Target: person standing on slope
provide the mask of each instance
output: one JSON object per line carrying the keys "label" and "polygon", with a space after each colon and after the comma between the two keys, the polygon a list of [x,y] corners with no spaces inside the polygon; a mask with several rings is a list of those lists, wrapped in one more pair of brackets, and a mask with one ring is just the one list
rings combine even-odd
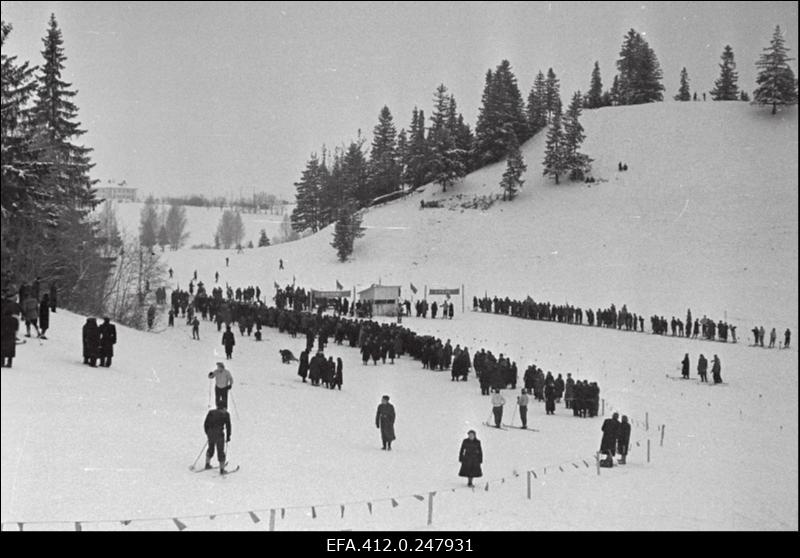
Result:
{"label": "person standing on slope", "polygon": [[708,362],[706,358],[701,354],[698,361],[697,369],[699,377],[701,382],[707,383],[707,376]]}
{"label": "person standing on slope", "polygon": [[208,373],[208,379],[215,379],[215,399],[217,407],[223,406],[223,407],[227,408],[227,402],[228,392],[232,389],[234,381],[232,375],[229,370],[227,370],[222,362],[217,362],[217,368],[214,370]]}
{"label": "person standing on slope", "polygon": [[382,450],[391,450],[391,442],[395,439],[394,424],[396,416],[394,406],[389,402],[390,398],[388,395],[383,395],[382,400],[377,409],[375,421],[376,427],[380,429],[383,445]]}
{"label": "person standing on slope", "polygon": [[787,328],[784,334],[785,338],[784,345],[783,349],[788,349],[790,345],[790,343],[791,333],[789,328]]}
{"label": "person standing on slope", "polygon": [[686,379],[689,379],[690,373],[690,361],[688,353],[686,353],[684,358],[682,362],[682,377]]}
{"label": "person standing on slope", "polygon": [[718,356],[715,354],[713,358],[712,370],[712,374],[715,385],[716,384],[722,383],[721,374],[721,364]]}
{"label": "person standing on slope", "polygon": [[527,429],[527,414],[529,399],[528,395],[526,393],[526,389],[523,388],[520,395],[517,398],[517,404],[519,407],[519,411],[522,424],[522,429]]}
{"label": "person standing on slope", "polygon": [[459,453],[459,461],[461,465],[459,476],[468,478],[467,486],[473,486],[472,480],[482,476],[481,463],[482,465],[482,450],[481,443],[477,438],[474,430],[469,430],[467,438],[463,440]]}
{"label": "person standing on slope", "polygon": [[223,334],[221,344],[225,347],[226,359],[230,360],[232,357],[233,348],[235,345],[235,338],[230,325],[226,325],[226,330]]}
{"label": "person standing on slope", "polygon": [[610,419],[605,419],[601,429],[603,433],[601,441],[600,452],[606,455],[605,463],[609,466],[613,466],[613,457],[615,454],[615,448],[619,432],[619,428],[620,424],[618,420],[619,414],[615,412]]}
{"label": "person standing on slope", "polygon": [[620,455],[619,464],[626,465],[626,457],[628,452],[631,430],[631,426],[626,415],[622,415],[621,422],[619,425],[619,429],[617,439],[617,450]]}
{"label": "person standing on slope", "polygon": [[505,400],[501,394],[499,389],[495,389],[491,397],[492,411],[494,415],[495,427],[497,428],[501,428],[502,419],[503,411],[503,405],[505,404]]}
{"label": "person standing on slope", "polygon": [[110,323],[110,318],[104,317],[104,322],[98,328],[100,338],[99,345],[100,367],[110,367],[112,362],[113,352],[113,346],[117,343],[117,338],[115,325]]}
{"label": "person standing on slope", "polygon": [[206,455],[205,469],[212,469],[210,462],[216,452],[219,463],[221,474],[225,474],[226,457],[225,444],[230,441],[231,435],[231,425],[230,416],[225,405],[218,405],[217,408],[209,411],[204,422],[204,428],[208,441],[208,449]]}

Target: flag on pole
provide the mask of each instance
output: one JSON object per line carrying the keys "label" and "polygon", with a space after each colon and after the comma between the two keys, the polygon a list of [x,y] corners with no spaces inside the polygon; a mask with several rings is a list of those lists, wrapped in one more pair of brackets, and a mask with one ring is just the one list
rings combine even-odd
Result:
{"label": "flag on pole", "polygon": [[336,284],[337,291],[338,290],[343,290],[343,286],[337,279]]}
{"label": "flag on pole", "polygon": [[417,288],[412,284],[414,283],[410,283],[410,287],[411,291],[415,294],[418,292]]}

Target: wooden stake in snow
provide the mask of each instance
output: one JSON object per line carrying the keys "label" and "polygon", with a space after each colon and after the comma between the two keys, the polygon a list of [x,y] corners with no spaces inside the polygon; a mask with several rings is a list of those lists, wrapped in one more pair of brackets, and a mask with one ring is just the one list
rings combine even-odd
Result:
{"label": "wooden stake in snow", "polygon": [[601,473],[600,470],[600,462],[599,453],[600,452],[596,453],[596,462],[597,474],[599,477]]}
{"label": "wooden stake in snow", "polygon": [[665,424],[664,426],[662,423],[661,428],[660,447],[663,447]]}
{"label": "wooden stake in snow", "polygon": [[650,413],[646,412],[645,423],[645,427],[648,432],[649,430],[649,414]]}
{"label": "wooden stake in snow", "polygon": [[650,463],[650,450],[651,446],[650,439],[648,439],[647,442],[647,462]]}
{"label": "wooden stake in snow", "polygon": [[527,499],[531,500],[532,482],[531,477],[531,473],[529,470],[527,473]]}
{"label": "wooden stake in snow", "polygon": [[427,525],[431,525],[432,524],[433,512],[433,497],[435,493],[433,492],[429,492],[428,501],[428,512]]}
{"label": "wooden stake in snow", "polygon": [[271,509],[270,511],[269,524],[269,531],[271,532],[275,530],[276,509]]}
{"label": "wooden stake in snow", "polygon": [[605,401],[603,397],[601,400],[601,416],[604,416]]}

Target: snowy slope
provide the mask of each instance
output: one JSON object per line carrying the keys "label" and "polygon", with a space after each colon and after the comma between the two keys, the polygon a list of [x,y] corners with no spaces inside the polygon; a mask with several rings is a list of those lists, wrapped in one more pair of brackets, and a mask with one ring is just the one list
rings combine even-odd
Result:
{"label": "snowy slope", "polygon": [[[529,422],[541,432],[499,431],[483,427],[490,408],[475,382],[451,383],[448,374],[423,371],[418,362],[363,367],[355,349],[333,347],[327,354],[344,359],[344,390],[337,393],[301,384],[293,366],[279,364],[278,349],[298,351],[304,342],[267,329],[265,342],[239,338],[230,367],[236,379],[232,461],[243,464],[240,473],[225,479],[186,470],[203,443],[202,422],[209,401],[206,377],[221,351],[217,329],[203,322],[200,342],[192,341],[187,325],[153,334],[120,329],[114,367],[94,370],[81,364],[79,330],[84,318],[60,311],[53,315],[49,341],[22,344],[13,369],[2,371],[2,522],[26,522],[25,529],[73,529],[73,521],[165,518],[148,522],[84,524],[83,529],[176,529],[169,517],[179,517],[189,529],[267,529],[268,509],[279,508],[276,529],[426,529],[427,503],[413,497],[436,491],[432,529],[798,529],[798,397],[796,348],[781,351],[537,322],[458,311],[453,321],[406,319],[403,325],[469,346],[509,354],[522,368],[534,361],[545,369],[599,382],[606,405],[635,419],[629,465],[597,474],[591,459],[599,443],[601,418],[579,420],[559,406],[555,417],[546,417],[540,404],[531,407]],[[337,264],[328,230],[299,242],[236,253],[187,250],[166,254],[179,282],[185,283],[193,270],[209,285],[216,270],[231,286],[257,284],[267,291],[274,280],[331,289],[337,279],[346,285],[395,284],[439,287],[466,284],[467,296],[497,293],[591,306],[626,303],[635,312],[684,316],[686,309],[737,322],[742,339],[753,322],[797,332],[797,111],[778,118],[739,103],[676,103],[596,110],[585,114],[586,152],[595,159],[595,176],[606,183],[557,187],[538,177],[544,138],[536,137],[522,148],[530,170],[519,200],[482,210],[418,209],[419,201],[496,192],[503,164],[473,173],[451,193],[439,194],[438,188],[368,211],[353,262]],[[685,352],[720,356],[726,385],[713,387],[669,379]],[[469,428],[476,428],[485,448],[484,481],[473,493],[456,475],[458,446]],[[390,393],[398,411],[397,440],[391,453],[381,452],[373,413],[382,393]],[[526,499],[525,470],[535,470],[532,501]],[[666,424],[663,449],[655,425]],[[627,174],[615,171],[620,159],[630,165]],[[653,459],[647,464],[645,443],[649,437]]]}

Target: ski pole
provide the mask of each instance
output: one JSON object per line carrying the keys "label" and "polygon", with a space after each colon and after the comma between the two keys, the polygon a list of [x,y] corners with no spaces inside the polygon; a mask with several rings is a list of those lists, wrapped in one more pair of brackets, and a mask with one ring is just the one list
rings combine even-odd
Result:
{"label": "ski pole", "polygon": [[209,378],[209,395],[208,408],[211,409],[212,407],[212,389],[213,379]]}
{"label": "ski pole", "polygon": [[207,439],[202,448],[195,459],[191,467],[189,469],[194,470],[197,461],[205,450],[208,444],[208,443]]}
{"label": "ski pole", "polygon": [[230,394],[232,403],[233,403],[234,410],[236,414],[237,420],[240,420],[240,415],[239,417],[238,409],[236,405],[234,395],[233,397],[232,391]]}
{"label": "ski pole", "polygon": [[487,423],[485,424],[491,424],[490,422],[492,417],[493,411],[494,410],[490,410],[490,412],[485,422]]}
{"label": "ski pole", "polygon": [[512,414],[511,424],[512,426],[514,425],[514,421],[517,411],[517,405],[515,405],[514,410]]}

